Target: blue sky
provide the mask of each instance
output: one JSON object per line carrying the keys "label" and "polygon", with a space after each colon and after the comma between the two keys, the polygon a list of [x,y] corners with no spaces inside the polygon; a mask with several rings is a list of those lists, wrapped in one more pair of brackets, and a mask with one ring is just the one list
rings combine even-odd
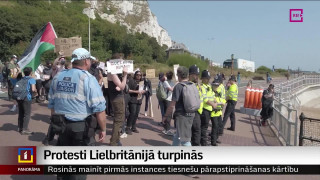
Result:
{"label": "blue sky", "polygon": [[[279,2],[273,1],[239,1],[235,2],[211,1],[149,1],[151,11],[157,16],[159,24],[167,30],[172,40],[183,43],[188,47],[191,52],[199,53],[217,62],[222,62],[233,54],[235,58],[250,59],[256,62],[256,67],[263,65],[271,68],[275,64],[275,68],[296,69],[319,71],[320,67],[320,2],[286,1]],[[289,9],[303,9],[303,22],[289,22]]]}

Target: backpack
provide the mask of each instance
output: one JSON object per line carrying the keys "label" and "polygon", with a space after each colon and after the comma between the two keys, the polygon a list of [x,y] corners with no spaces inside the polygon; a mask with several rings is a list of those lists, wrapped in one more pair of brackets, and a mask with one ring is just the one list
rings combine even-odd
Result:
{"label": "backpack", "polygon": [[4,66],[2,70],[2,73],[3,77],[8,78],[9,74],[10,74],[10,70],[9,70],[7,65],[5,63]]}
{"label": "backpack", "polygon": [[188,83],[179,83],[183,86],[183,90],[182,92],[184,108],[187,113],[193,113],[197,111],[200,107],[201,102],[200,99],[199,93],[197,88],[195,84],[191,82],[186,82]]}
{"label": "backpack", "polygon": [[162,85],[159,81],[158,87],[156,89],[156,95],[158,100],[161,101],[166,99],[167,98],[167,94],[164,88],[163,83]]}
{"label": "backpack", "polygon": [[30,78],[25,77],[18,81],[14,87],[12,94],[12,98],[16,100],[25,100],[25,99],[27,96],[29,92],[27,90],[28,82]]}

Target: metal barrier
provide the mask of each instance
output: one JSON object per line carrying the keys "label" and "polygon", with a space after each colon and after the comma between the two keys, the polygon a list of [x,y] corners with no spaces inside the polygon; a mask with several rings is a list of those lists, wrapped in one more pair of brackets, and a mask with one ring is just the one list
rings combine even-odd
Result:
{"label": "metal barrier", "polygon": [[320,146],[320,119],[309,118],[305,117],[303,113],[301,113],[300,117],[299,117],[301,122],[300,123],[299,145],[300,146]]}
{"label": "metal barrier", "polygon": [[[300,106],[301,102],[300,101],[295,94],[298,90],[304,87],[311,85],[320,84],[320,75],[303,75],[303,76],[275,85],[275,91],[274,110],[274,114],[271,120],[271,125],[276,129],[276,133],[278,137],[284,140],[286,145],[292,145],[296,146],[298,137],[298,111],[300,110]],[[319,128],[320,130],[320,125]]]}
{"label": "metal barrier", "polygon": [[277,85],[275,85],[276,98],[281,101],[285,103],[290,101],[292,98],[292,96],[297,90],[309,85],[318,84],[320,84],[320,75],[303,75],[303,76],[281,83]]}
{"label": "metal barrier", "polygon": [[273,115],[271,119],[271,124],[276,130],[276,134],[279,139],[282,138],[287,146],[297,145],[297,136],[298,130],[297,132],[298,122],[298,114],[297,110],[293,109],[293,106],[288,106],[284,104],[276,99],[274,101],[274,111]]}

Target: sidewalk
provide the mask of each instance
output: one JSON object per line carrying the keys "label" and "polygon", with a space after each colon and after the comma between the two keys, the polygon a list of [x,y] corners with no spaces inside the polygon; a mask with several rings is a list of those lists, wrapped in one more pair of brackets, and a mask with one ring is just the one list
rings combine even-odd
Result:
{"label": "sidewalk", "polygon": [[[18,113],[8,111],[12,104],[13,103],[7,101],[3,93],[0,97],[0,141],[2,146],[43,146],[42,141],[46,134],[49,123],[49,116],[50,112],[46,104],[32,104],[32,113],[29,127],[31,131],[36,132],[32,135],[28,136],[21,136],[17,131],[17,123]],[[239,112],[240,105],[242,105],[244,100],[244,87],[239,88],[239,100],[236,107],[236,132],[225,130],[223,135],[220,140],[223,142],[219,146],[279,146],[280,143],[269,127],[260,127],[254,117],[250,117]],[[157,125],[161,120],[160,112],[157,106],[156,96],[154,95],[152,99],[154,114],[154,118],[144,117],[144,104],[142,104],[139,118],[137,121],[137,127],[140,133],[134,133],[126,138],[121,140],[123,146],[170,146],[172,143],[172,136],[168,136],[161,133],[162,127]],[[253,180],[257,179],[264,180],[270,179],[277,180],[299,180],[308,179],[315,180],[319,178],[319,176],[304,176],[282,175],[284,176],[266,175],[253,176],[245,175],[238,176],[232,175],[199,175],[200,179],[209,180]],[[171,179],[176,180],[193,179],[183,175],[125,175],[91,175],[86,179],[91,180],[103,180],[107,179],[118,180],[124,180],[128,179],[133,180],[150,180]],[[51,175],[45,176],[25,176],[10,175],[6,176],[0,176],[0,180],[7,180],[11,179],[16,180],[38,180],[45,179],[47,180],[56,179],[56,176]],[[112,128],[112,118],[108,116],[107,125],[107,137],[104,143],[99,144],[107,146],[109,142]],[[226,128],[230,126],[230,120],[227,121]],[[55,139],[52,143],[53,144],[57,143]],[[264,82],[261,86],[266,86]],[[211,147],[215,149],[220,147]],[[212,130],[210,126],[208,130]]]}

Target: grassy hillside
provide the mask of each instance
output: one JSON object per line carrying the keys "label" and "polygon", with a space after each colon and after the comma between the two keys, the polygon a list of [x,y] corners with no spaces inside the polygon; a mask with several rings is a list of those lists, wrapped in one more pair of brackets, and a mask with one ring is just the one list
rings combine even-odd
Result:
{"label": "grassy hillside", "polygon": [[[58,37],[65,37],[82,36],[82,44],[84,48],[88,48],[88,17],[82,13],[83,9],[89,5],[82,1],[78,1],[70,3],[62,3],[54,1],[38,1],[27,0],[23,1],[0,1],[0,58],[5,61],[13,54],[21,55],[27,47],[34,36],[39,29],[48,22],[52,22]],[[124,53],[125,57],[132,58],[136,58],[139,63],[165,62],[165,51],[167,47],[162,47],[157,43],[156,39],[150,37],[144,33],[128,34],[126,28],[117,24],[113,24],[101,19],[98,15],[96,20],[91,20],[91,46],[92,54],[102,60],[111,57],[111,54],[118,52]],[[43,55],[42,60],[48,59],[52,59],[56,56],[53,51]]]}

